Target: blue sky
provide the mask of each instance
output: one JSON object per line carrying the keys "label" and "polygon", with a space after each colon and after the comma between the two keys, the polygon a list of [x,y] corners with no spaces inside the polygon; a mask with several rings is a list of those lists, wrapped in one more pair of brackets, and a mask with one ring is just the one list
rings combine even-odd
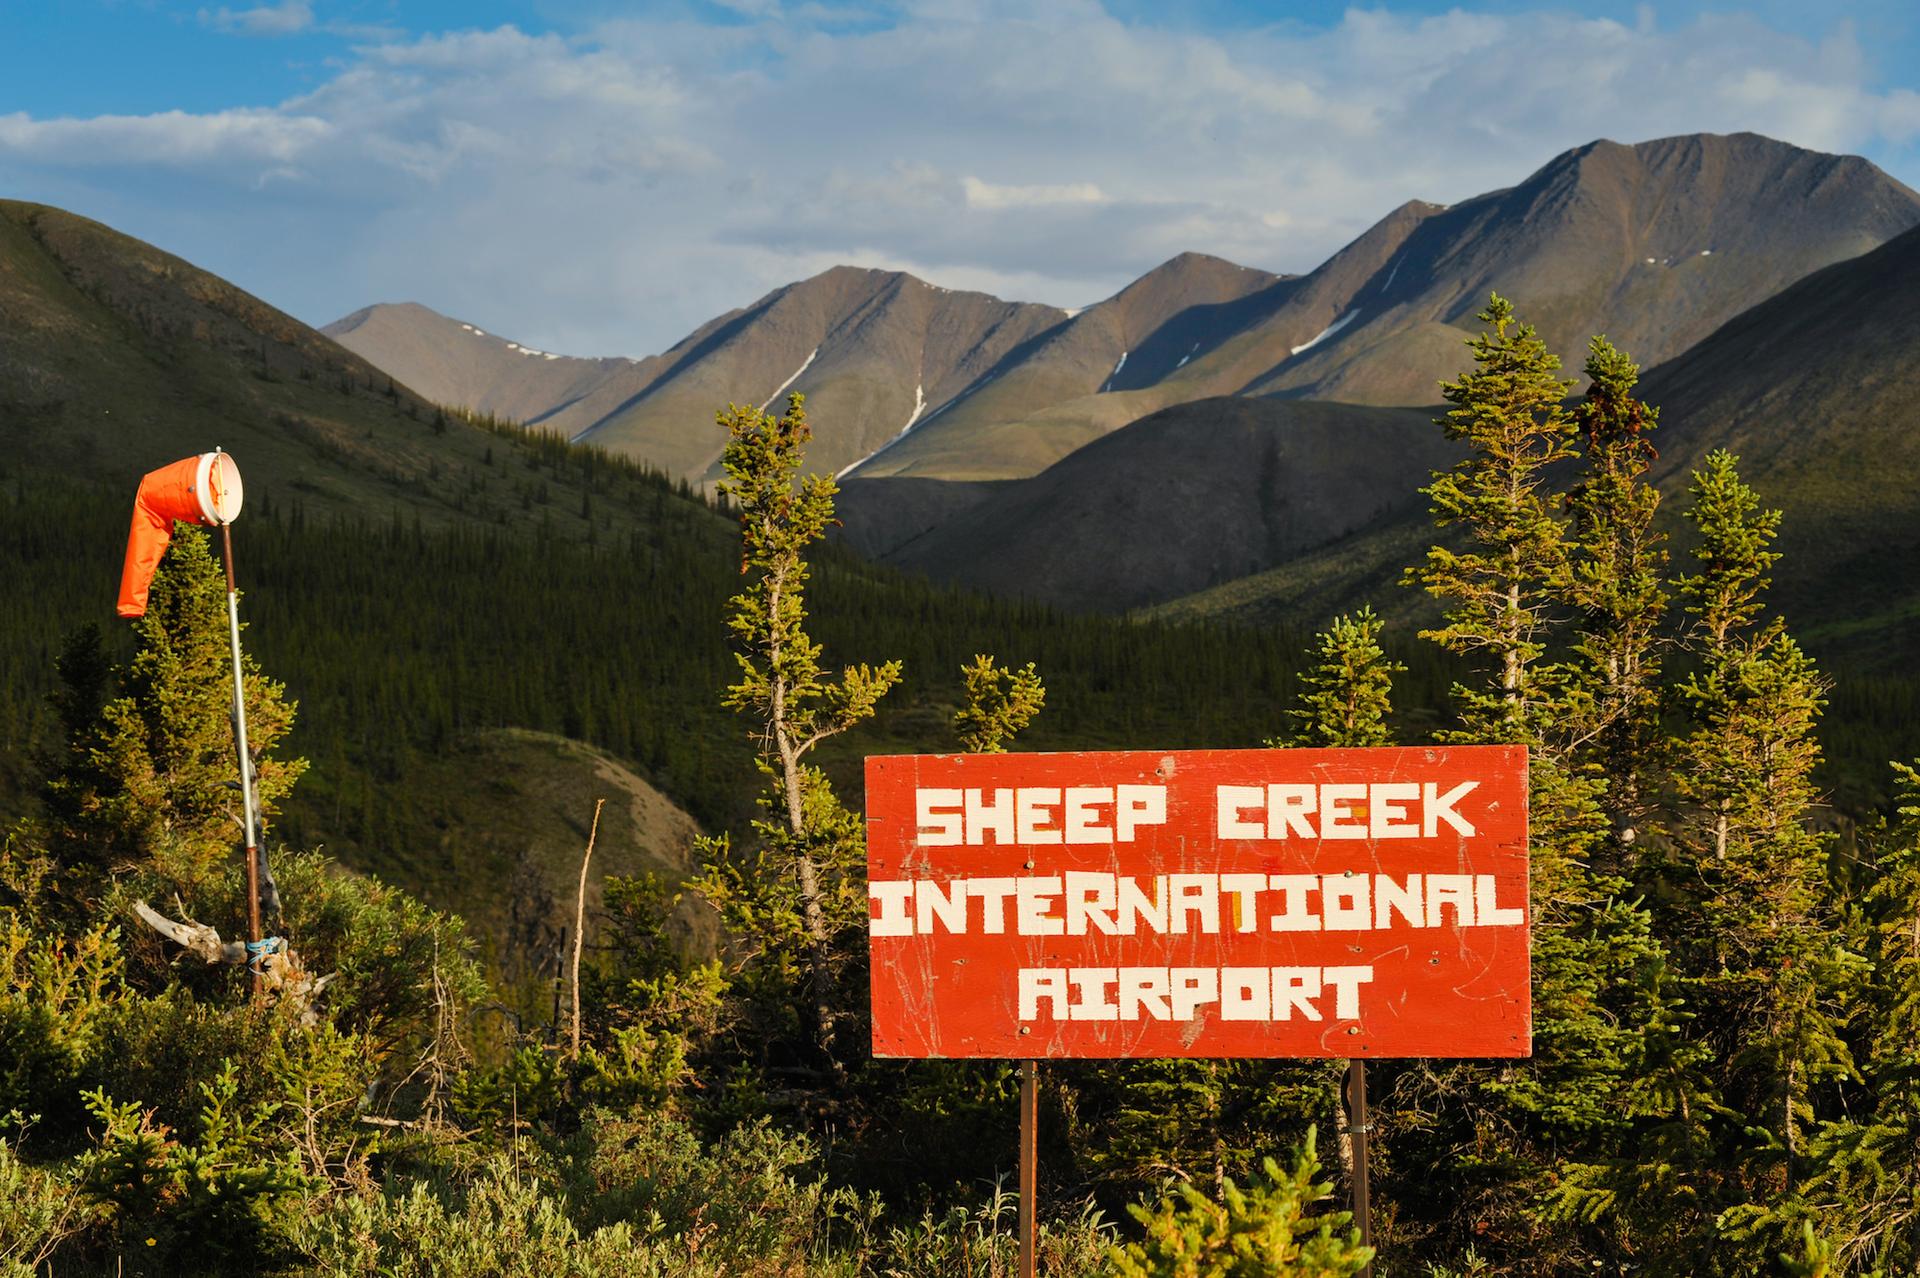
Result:
{"label": "blue sky", "polygon": [[1680,132],[1749,129],[1818,149],[1861,153],[1920,187],[1920,20],[1912,3],[1617,4],[1251,4],[1236,0],[705,0],[658,4],[325,0],[176,4],[147,0],[0,0],[0,194],[60,204],[162,245],[319,324],[370,301],[416,300],[550,350],[638,355],[663,348],[702,320],[839,261],[909,269],[935,282],[1072,307],[1096,300],[1170,255],[1193,248],[1270,270],[1304,271],[1405,199],[1451,201],[1517,181],[1561,150],[1603,136],[1630,142]]}

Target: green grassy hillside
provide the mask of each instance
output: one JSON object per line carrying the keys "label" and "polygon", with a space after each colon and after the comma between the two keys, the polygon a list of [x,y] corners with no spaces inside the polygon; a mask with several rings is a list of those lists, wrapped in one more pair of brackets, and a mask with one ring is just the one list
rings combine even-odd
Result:
{"label": "green grassy hillside", "polygon": [[946,519],[910,538],[907,518],[940,503],[870,502],[895,483],[923,490],[941,481],[901,479],[856,482],[846,517],[854,535],[874,544],[896,543],[885,561],[1000,596],[1041,598],[1066,607],[1116,612],[1149,606],[1261,570],[1422,505],[1416,490],[1434,467],[1449,464],[1456,454],[1423,412],[1304,401],[1223,397],[1165,409],[1081,448],[1035,477],[989,485],[953,485],[974,496],[970,509],[954,501]]}

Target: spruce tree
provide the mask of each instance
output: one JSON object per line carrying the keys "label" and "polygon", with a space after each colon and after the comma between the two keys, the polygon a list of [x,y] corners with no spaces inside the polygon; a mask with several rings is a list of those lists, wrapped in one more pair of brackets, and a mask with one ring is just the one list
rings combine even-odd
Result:
{"label": "spruce tree", "polygon": [[1689,519],[1699,531],[1698,571],[1678,584],[1688,608],[1697,667],[1680,691],[1694,727],[1679,749],[1676,790],[1681,802],[1672,881],[1690,889],[1679,901],[1687,967],[1698,991],[1702,1024],[1716,1037],[1717,1089],[1725,1105],[1744,1117],[1745,1135],[1722,1153],[1720,1227],[1729,1243],[1749,1245],[1753,1264],[1793,1243],[1806,1216],[1800,1188],[1808,1173],[1815,1087],[1856,1073],[1846,1035],[1854,986],[1864,978],[1862,961],[1846,948],[1827,870],[1828,839],[1809,824],[1819,797],[1812,775],[1821,758],[1816,729],[1828,686],[1778,618],[1766,619],[1764,599],[1779,519],[1738,476],[1736,459],[1721,450],[1694,476]]}
{"label": "spruce tree", "polygon": [[1861,903],[1870,975],[1854,1029],[1861,1049],[1862,1082],[1846,1112],[1830,1119],[1810,1141],[1814,1171],[1804,1192],[1811,1216],[1847,1271],[1892,1274],[1920,1272],[1920,1107],[1920,766],[1896,765],[1895,813],[1867,837],[1874,880]]}
{"label": "spruce tree", "polygon": [[1667,561],[1666,535],[1654,526],[1661,495],[1644,479],[1657,455],[1648,435],[1658,424],[1658,411],[1633,395],[1639,368],[1603,337],[1593,338],[1585,368],[1590,388],[1573,415],[1582,439],[1583,474],[1567,496],[1573,542],[1565,592],[1577,615],[1574,670],[1582,685],[1589,721],[1577,726],[1581,757],[1594,765],[1608,783],[1603,800],[1619,859],[1647,832],[1643,829],[1659,796],[1661,623],[1669,600],[1663,580]]}
{"label": "spruce tree", "polygon": [[[742,539],[741,571],[750,581],[731,601],[730,628],[740,680],[727,690],[726,705],[751,717],[761,768],[771,785],[764,819],[753,823],[760,850],[744,862],[719,845],[700,888],[750,949],[758,947],[761,973],[776,975],[792,966],[802,972],[809,1033],[819,1056],[838,1079],[845,1067],[837,1052],[836,985],[850,962],[850,935],[865,929],[864,836],[860,820],[837,800],[824,773],[807,761],[815,747],[864,720],[900,678],[900,662],[848,667],[834,680],[819,665],[821,647],[806,633],[807,552],[833,520],[834,482],[821,475],[797,479],[810,433],[802,395],[794,393],[780,417],[732,404],[717,419],[729,435],[720,460],[727,477],[718,488],[738,518]],[[781,1002],[778,982],[762,992]]]}
{"label": "spruce tree", "polygon": [[[1781,512],[1762,509],[1758,495],[1738,478],[1736,457],[1724,450],[1715,450],[1693,477],[1686,519],[1696,528],[1700,539],[1695,555],[1700,571],[1675,583],[1691,619],[1686,639],[1700,666],[1682,689],[1682,697],[1703,725],[1716,714],[1726,714],[1735,701],[1734,684],[1743,661],[1772,638],[1775,631],[1757,632],[1772,568],[1781,556],[1770,548],[1778,533]],[[1727,851],[1730,813],[1740,781],[1738,762],[1721,751],[1711,732],[1703,729],[1695,734],[1680,776],[1681,794],[1696,805],[1695,818],[1710,822],[1714,858],[1723,860]]]}
{"label": "spruce tree", "polygon": [[1033,662],[1020,669],[998,667],[993,656],[980,654],[962,668],[965,700],[954,715],[954,728],[966,753],[1002,753],[1011,739],[1026,728],[1045,705],[1045,689]]}
{"label": "spruce tree", "polygon": [[1110,1252],[1112,1271],[1118,1278],[1352,1278],[1373,1260],[1373,1250],[1362,1246],[1346,1212],[1316,1212],[1315,1207],[1332,1195],[1329,1187],[1317,1180],[1318,1164],[1312,1130],[1285,1172],[1271,1157],[1245,1188],[1228,1178],[1215,1199],[1188,1185],[1180,1185],[1152,1208],[1134,1204],[1128,1211],[1145,1230],[1145,1239]]}
{"label": "spruce tree", "polygon": [[[64,858],[101,872],[153,869],[184,890],[203,883],[243,847],[244,835],[231,713],[232,673],[224,576],[201,530],[179,525],[154,577],[146,614],[133,623],[138,649],[119,679],[119,696],[108,696],[95,715],[85,711],[102,697],[97,643],[84,638],[68,648],[61,666],[68,689],[60,704],[69,726],[69,759],[48,784],[49,807],[56,815],[56,849]],[[244,661],[248,736],[256,773],[256,795],[263,827],[306,767],[305,759],[278,760],[273,753],[292,725],[296,706],[248,655]]]}
{"label": "spruce tree", "polygon": [[1440,422],[1448,439],[1465,444],[1469,455],[1420,491],[1430,498],[1437,528],[1462,531],[1466,548],[1433,545],[1423,566],[1407,576],[1449,606],[1443,626],[1420,633],[1444,648],[1491,667],[1491,688],[1456,688],[1463,717],[1477,732],[1505,732],[1508,740],[1526,740],[1546,711],[1561,709],[1556,681],[1541,669],[1558,584],[1569,556],[1565,530],[1554,514],[1555,496],[1548,486],[1549,467],[1573,457],[1574,422],[1561,402],[1571,383],[1558,378],[1559,361],[1530,326],[1516,323],[1511,303],[1496,294],[1478,319],[1492,328],[1469,341],[1476,368],[1441,389],[1451,409]]}
{"label": "spruce tree", "polygon": [[1300,675],[1299,705],[1288,712],[1297,724],[1291,737],[1269,739],[1268,745],[1371,747],[1389,744],[1392,738],[1388,726],[1394,675],[1405,672],[1405,665],[1388,659],[1379,641],[1385,625],[1367,606],[1354,615],[1337,617],[1317,638],[1315,649],[1308,654],[1315,663]]}
{"label": "spruce tree", "polygon": [[1456,1144],[1426,1149],[1426,1158],[1458,1167],[1465,1178],[1437,1209],[1506,1218],[1500,1237],[1526,1272],[1553,1272],[1589,1256],[1598,1264],[1622,1259],[1620,1222],[1567,1213],[1553,1195],[1568,1179],[1596,1181],[1619,1164],[1639,1122],[1663,1110],[1663,1099],[1645,1076],[1650,1039],[1673,1014],[1662,985],[1664,959],[1645,910],[1624,897],[1625,882],[1596,869],[1596,853],[1608,834],[1600,780],[1574,756],[1567,726],[1591,719],[1591,700],[1572,662],[1550,660],[1573,552],[1549,469],[1572,458],[1575,419],[1562,402],[1569,385],[1558,376],[1559,361],[1497,294],[1479,318],[1491,328],[1470,342],[1475,368],[1442,389],[1451,409],[1441,423],[1450,439],[1467,444],[1468,456],[1424,489],[1441,530],[1458,529],[1461,547],[1437,546],[1409,577],[1447,605],[1444,623],[1422,635],[1479,666],[1486,682],[1455,688],[1460,727],[1446,737],[1457,742],[1524,744],[1529,749],[1534,1058],[1499,1067],[1459,1066],[1433,1072],[1434,1102],[1452,1112],[1435,1134]]}

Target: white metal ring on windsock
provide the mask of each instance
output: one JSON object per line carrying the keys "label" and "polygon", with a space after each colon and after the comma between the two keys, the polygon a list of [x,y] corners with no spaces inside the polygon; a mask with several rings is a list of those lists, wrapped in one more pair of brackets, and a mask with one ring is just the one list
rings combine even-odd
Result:
{"label": "white metal ring on windsock", "polygon": [[237,466],[229,455],[218,450],[201,455],[197,466],[193,491],[200,510],[209,524],[231,524],[242,508],[244,494],[243,485]]}

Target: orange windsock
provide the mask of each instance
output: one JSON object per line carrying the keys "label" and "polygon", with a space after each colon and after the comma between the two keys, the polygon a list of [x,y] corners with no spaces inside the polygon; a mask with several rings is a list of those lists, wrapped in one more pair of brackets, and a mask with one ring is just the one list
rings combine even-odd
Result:
{"label": "orange windsock", "polygon": [[181,460],[148,473],[140,483],[133,512],[117,606],[118,616],[135,619],[145,614],[151,580],[170,541],[173,523],[215,524],[230,523],[241,507],[242,489],[238,471],[228,454],[213,452]]}

